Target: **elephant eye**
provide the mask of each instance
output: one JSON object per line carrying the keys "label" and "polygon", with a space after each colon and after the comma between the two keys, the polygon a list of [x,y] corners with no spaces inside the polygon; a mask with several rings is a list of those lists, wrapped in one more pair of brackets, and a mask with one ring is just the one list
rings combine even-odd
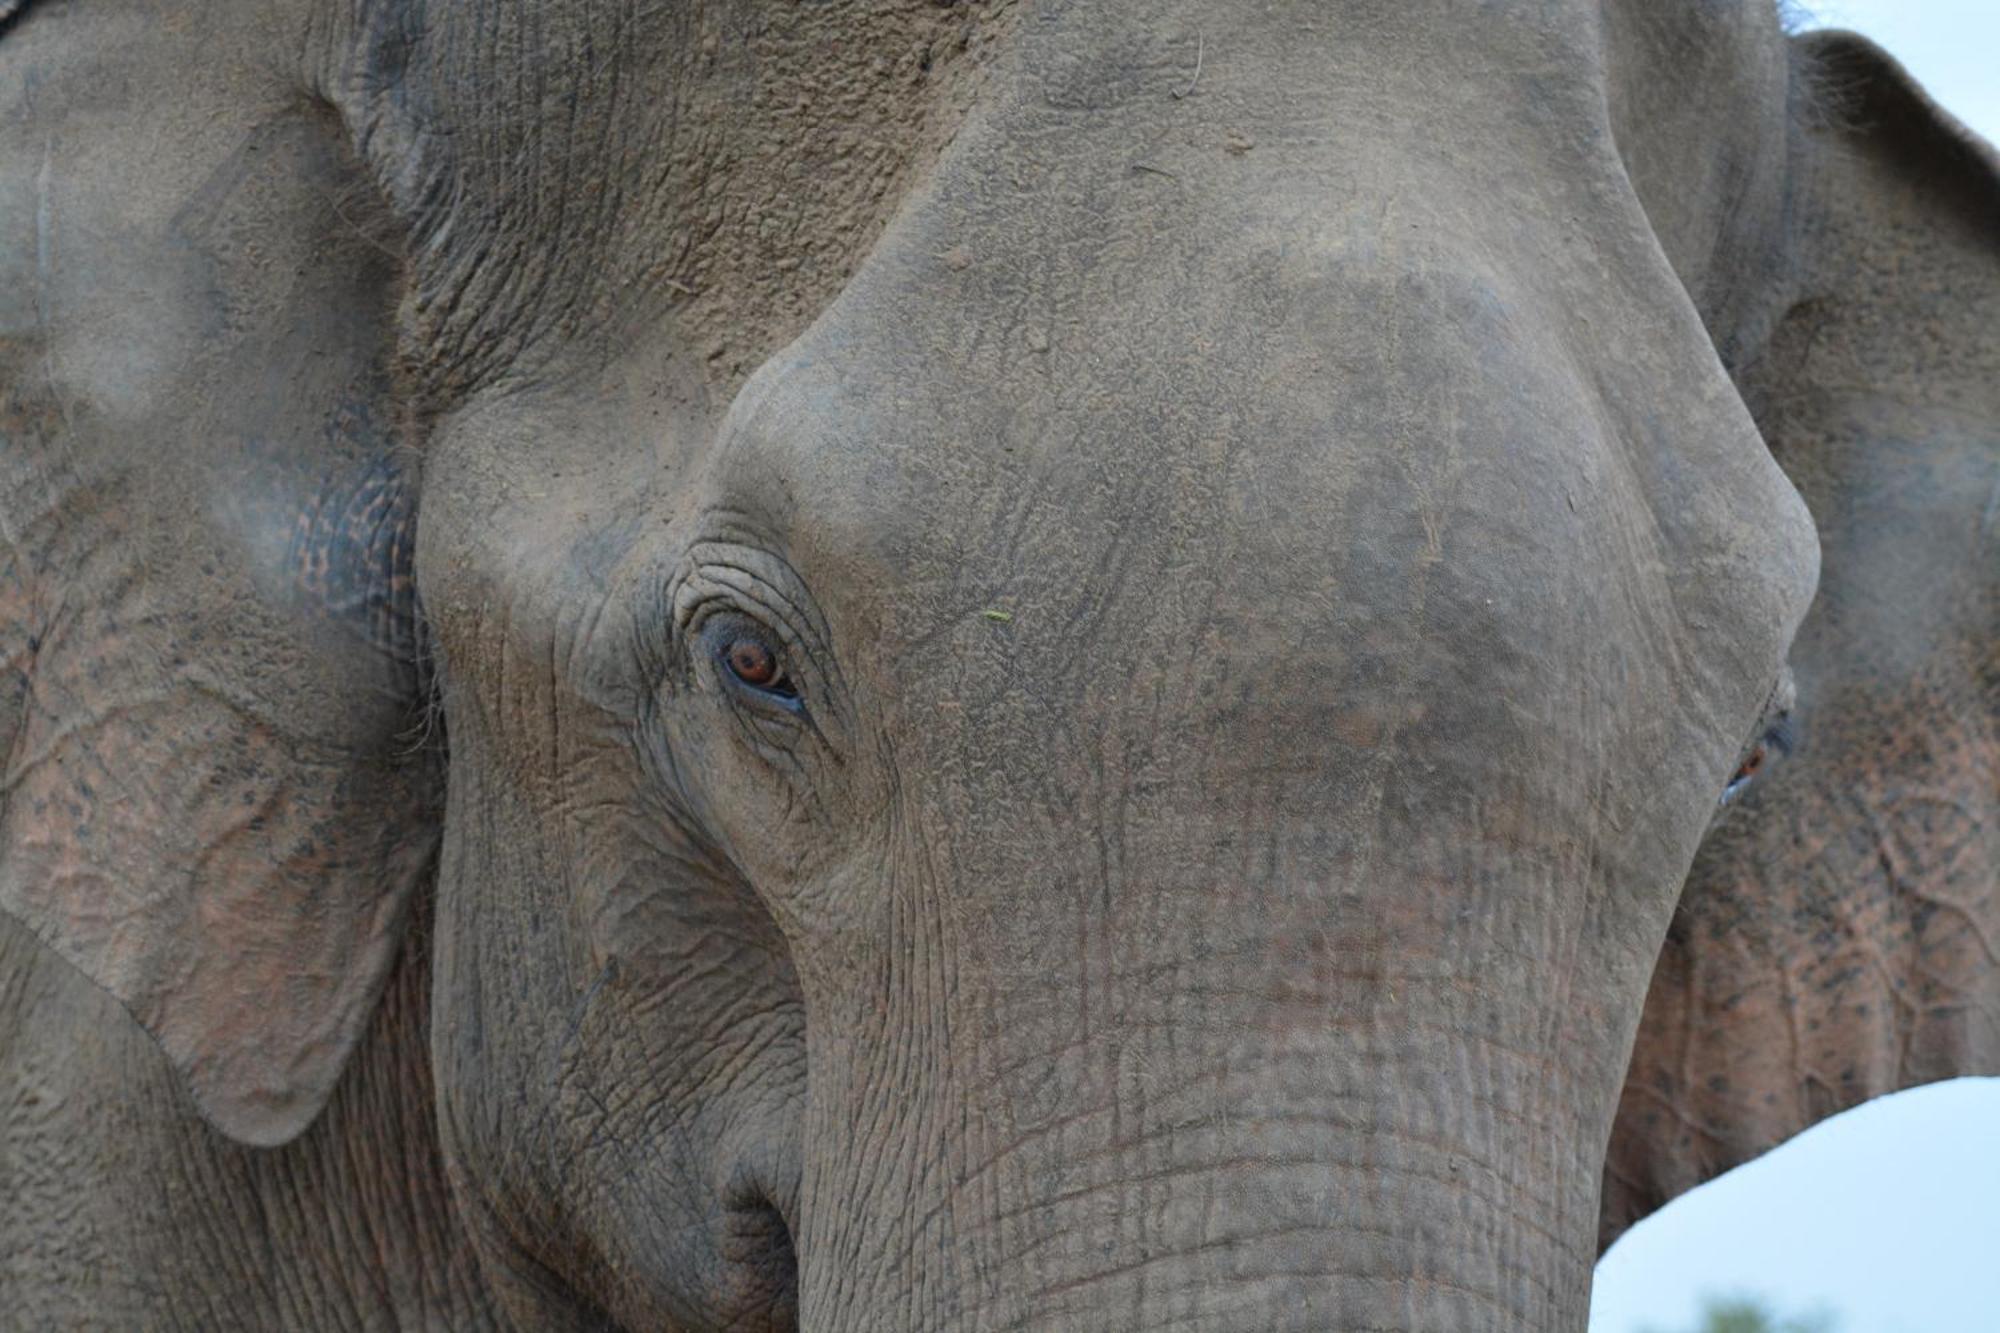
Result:
{"label": "elephant eye", "polygon": [[778,667],[774,656],[763,644],[751,639],[738,639],[730,645],[727,658],[731,670],[738,679],[753,686],[766,686],[778,677]]}
{"label": "elephant eye", "polygon": [[1761,740],[1756,743],[1735,772],[1725,788],[1724,797],[1729,798],[1739,791],[1762,770],[1768,755],[1768,744]]}
{"label": "elephant eye", "polygon": [[1745,751],[1735,772],[1731,775],[1718,799],[1718,806],[1726,805],[1738,797],[1780,758],[1791,754],[1796,741],[1796,725],[1792,716],[1798,697],[1796,683],[1791,668],[1787,665],[1780,673],[1766,702],[1757,737]]}
{"label": "elephant eye", "polygon": [[723,646],[721,656],[727,671],[740,684],[786,701],[796,700],[799,694],[784,672],[778,654],[763,640],[747,633],[739,633],[730,637]]}
{"label": "elephant eye", "polygon": [[1777,758],[1791,753],[1795,740],[1795,732],[1789,711],[1777,715],[1749,749],[1723,790],[1718,804],[1728,804],[1752,784]]}

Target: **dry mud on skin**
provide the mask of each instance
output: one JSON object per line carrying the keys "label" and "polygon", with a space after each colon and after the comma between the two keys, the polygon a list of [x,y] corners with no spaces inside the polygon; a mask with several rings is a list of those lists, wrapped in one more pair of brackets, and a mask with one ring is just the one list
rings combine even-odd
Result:
{"label": "dry mud on skin", "polygon": [[702,10],[697,78],[688,81],[672,161],[662,173],[699,184],[679,253],[664,257],[661,279],[678,298],[675,311],[719,401],[726,401],[750,371],[798,334],[835,295],[875,241],[912,180],[919,177],[955,133],[1017,17],[1014,2],[944,5],[928,1],[889,5],[796,6],[761,12],[754,30],[735,29],[715,7]]}

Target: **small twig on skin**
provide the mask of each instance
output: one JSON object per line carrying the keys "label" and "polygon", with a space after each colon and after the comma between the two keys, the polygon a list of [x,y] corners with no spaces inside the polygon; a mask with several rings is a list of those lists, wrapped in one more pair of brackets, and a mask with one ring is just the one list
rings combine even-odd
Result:
{"label": "small twig on skin", "polygon": [[316,189],[330,210],[348,229],[354,237],[394,262],[401,264],[405,258],[401,253],[370,233],[362,224],[349,215],[336,192]]}
{"label": "small twig on skin", "polygon": [[1178,181],[1178,177],[1173,173],[1157,167],[1142,163],[1134,163],[1131,168],[1132,172],[1154,174],[1172,180]]}
{"label": "small twig on skin", "polygon": [[1171,91],[1171,96],[1176,100],[1183,100],[1193,93],[1201,75],[1205,49],[1205,35],[1198,29],[1197,36],[1197,58],[1193,74],[1185,89]]}

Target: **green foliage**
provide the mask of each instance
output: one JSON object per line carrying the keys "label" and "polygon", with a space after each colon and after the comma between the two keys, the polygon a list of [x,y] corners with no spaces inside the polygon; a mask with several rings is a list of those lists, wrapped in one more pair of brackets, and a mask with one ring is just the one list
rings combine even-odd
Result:
{"label": "green foliage", "polygon": [[1690,1333],[1836,1333],[1836,1322],[1832,1315],[1822,1311],[1786,1316],[1775,1314],[1766,1303],[1754,1297],[1734,1296],[1706,1298],[1701,1321]]}

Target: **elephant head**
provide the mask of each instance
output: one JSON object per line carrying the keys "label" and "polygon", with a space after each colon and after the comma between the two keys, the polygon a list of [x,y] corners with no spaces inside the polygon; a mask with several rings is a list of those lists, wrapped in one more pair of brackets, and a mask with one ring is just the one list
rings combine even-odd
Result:
{"label": "elephant head", "polygon": [[[167,417],[235,382],[279,385],[175,452],[134,448],[103,373],[77,433],[57,361],[9,370],[40,385],[50,501],[17,511],[95,542],[98,554],[18,539],[0,622],[19,681],[0,902],[133,1009],[223,1133],[280,1143],[316,1114],[379,991],[412,887],[434,866],[431,1054],[443,1154],[488,1280],[529,1327],[1563,1327],[1581,1322],[1600,1233],[1850,1099],[1992,1061],[1992,809],[1993,163],[1855,39],[1789,43],[1768,4],[1088,3],[549,7],[380,3],[254,12],[315,112],[245,179],[342,181],[379,253],[332,259],[341,214],[297,190],[250,208],[232,176],[197,241],[213,291],[268,282],[239,239],[244,221],[286,238],[304,285],[249,311],[313,309],[292,345],[228,320]],[[1730,971],[1770,942],[1797,974],[1827,950],[1813,923],[1858,891],[1935,909],[1855,948],[1888,969],[1952,969],[1887,1024],[1835,985],[1821,1018],[1881,1058],[1845,1094],[1683,1075],[1772,1053],[1779,1010]],[[101,475],[163,567],[116,548]],[[1918,729],[1931,699],[1956,709],[1955,748]],[[1765,763],[1782,729],[1796,677],[1797,753]],[[1796,1045],[1782,1078],[1825,1073]],[[1689,1145],[1689,1107],[1722,1122]]]}

